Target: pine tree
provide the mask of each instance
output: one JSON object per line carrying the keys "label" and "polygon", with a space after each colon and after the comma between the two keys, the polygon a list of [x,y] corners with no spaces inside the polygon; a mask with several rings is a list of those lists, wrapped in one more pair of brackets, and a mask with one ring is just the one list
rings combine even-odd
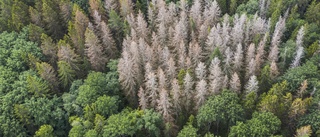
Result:
{"label": "pine tree", "polygon": [[230,48],[231,47],[227,47],[227,49],[226,49],[224,54],[224,58],[223,62],[224,62],[223,72],[226,74],[231,75],[232,67],[231,68],[233,57],[233,53]]}
{"label": "pine tree", "polygon": [[[18,31],[22,29],[23,26],[27,25],[27,22],[28,24],[30,20],[28,12],[26,12],[28,9],[28,5],[27,5],[23,2],[19,0],[14,0],[12,7],[12,14],[11,12],[12,16],[12,24],[11,24],[14,30]],[[9,6],[8,4],[7,6]]]}
{"label": "pine tree", "polygon": [[222,88],[223,74],[220,67],[220,61],[216,56],[211,62],[209,69],[210,70],[209,79],[210,89],[212,94],[216,94],[219,93],[221,88]]}
{"label": "pine tree", "polygon": [[274,32],[272,37],[271,44],[270,52],[268,58],[270,62],[274,60],[275,61],[277,62],[278,58],[279,50],[278,46],[279,46],[281,38],[283,34],[283,32],[285,29],[285,19],[283,19],[280,15],[278,22],[276,24]]}
{"label": "pine tree", "polygon": [[238,94],[242,93],[241,92],[241,82],[237,73],[235,72],[232,76],[230,83],[230,89]]}
{"label": "pine tree", "polygon": [[165,26],[164,22],[160,22],[158,26],[158,30],[157,33],[159,37],[159,41],[161,45],[165,45],[167,42],[167,28]]}
{"label": "pine tree", "polygon": [[158,80],[159,89],[166,89],[167,87],[167,80],[163,71],[159,66],[157,74]]}
{"label": "pine tree", "polygon": [[181,111],[181,99],[180,84],[179,86],[178,81],[175,77],[172,81],[171,86],[171,95],[172,99],[173,109],[177,111],[174,111],[177,113]]}
{"label": "pine tree", "polygon": [[38,73],[40,76],[42,78],[47,81],[47,82],[51,84],[49,85],[52,90],[56,92],[58,92],[59,84],[58,80],[57,75],[53,67],[50,65],[44,62],[41,63],[36,63],[36,68],[37,66]]}
{"label": "pine tree", "polygon": [[48,94],[50,90],[48,85],[50,85],[45,81],[44,81],[41,79],[35,76],[33,76],[29,75],[27,78],[26,82],[28,83],[27,86],[29,92],[33,93],[35,97],[44,97],[48,95],[46,94]]}
{"label": "pine tree", "polygon": [[72,68],[74,70],[79,70],[78,64],[79,64],[80,59],[79,57],[74,51],[69,44],[68,45],[65,41],[61,40],[58,43],[58,60],[60,61],[64,61],[69,64]]}
{"label": "pine tree", "polygon": [[32,7],[29,7],[30,18],[31,22],[38,26],[39,26],[43,27],[44,25],[42,21],[41,12],[42,11],[39,11],[36,9]]}
{"label": "pine tree", "polygon": [[157,109],[162,115],[165,121],[167,122],[171,122],[173,121],[172,114],[172,109],[171,111],[172,104],[171,104],[168,92],[164,89],[163,88],[160,92],[159,99],[156,101],[158,102]]}
{"label": "pine tree", "polygon": [[158,92],[159,92],[158,89],[158,84],[156,75],[152,72],[148,73],[145,81],[147,82],[145,82],[146,90],[149,94],[148,99],[150,103],[150,106],[153,108],[155,108],[157,104]]}
{"label": "pine tree", "polygon": [[264,61],[265,49],[264,51],[266,40],[267,42],[268,33],[264,36],[263,40],[260,41],[259,46],[257,49],[257,52],[255,57],[256,67],[257,73],[260,73],[260,68]]}
{"label": "pine tree", "polygon": [[59,80],[65,89],[67,89],[71,84],[71,83],[75,78],[75,72],[76,74],[75,70],[73,70],[70,64],[65,61],[60,61],[56,64],[58,64],[58,72]]}
{"label": "pine tree", "polygon": [[100,43],[98,38],[90,28],[87,28],[85,34],[85,43],[86,49],[85,51],[88,58],[90,62],[92,68],[97,71],[103,71],[105,68],[106,64],[108,60],[106,56]]}
{"label": "pine tree", "polygon": [[46,28],[50,35],[51,35],[56,39],[62,38],[64,31],[63,24],[61,24],[61,21],[58,9],[55,9],[59,6],[53,1],[49,0],[42,0],[42,10],[41,10],[44,23]]}
{"label": "pine tree", "polygon": [[256,63],[253,57],[250,62],[247,64],[246,73],[246,77],[248,80],[250,76],[255,75],[256,68],[256,64],[254,63]]}
{"label": "pine tree", "polygon": [[304,49],[302,43],[303,45],[304,32],[304,28],[303,26],[299,29],[296,41],[297,48],[296,49],[295,57],[291,64],[291,68],[292,68],[296,67],[300,65],[301,59],[303,57],[304,53]]}
{"label": "pine tree", "polygon": [[107,12],[110,12],[112,10],[117,11],[118,7],[118,5],[117,0],[106,0],[104,6]]}
{"label": "pine tree", "polygon": [[307,90],[308,86],[308,82],[309,81],[305,80],[301,83],[300,89],[299,89],[297,94],[299,98],[303,98],[304,95]]}
{"label": "pine tree", "polygon": [[193,86],[194,84],[193,79],[189,73],[190,72],[187,72],[184,78],[184,96],[185,108],[186,110],[190,110],[191,104],[191,102],[193,98],[194,93],[193,92]]}
{"label": "pine tree", "polygon": [[[216,0],[213,1],[208,3],[207,2],[205,9],[203,13],[204,17],[203,17],[205,21],[208,25],[215,24],[216,24],[216,23],[219,19],[221,12],[220,8]],[[210,27],[212,27],[211,25]]]}
{"label": "pine tree", "polygon": [[255,47],[254,43],[251,43],[248,48],[247,50],[246,63],[247,64],[249,64],[252,59],[254,58],[255,54]]}
{"label": "pine tree", "polygon": [[80,55],[80,57],[84,57],[84,52],[85,48],[84,43],[85,45],[85,34],[86,28],[87,28],[89,23],[89,19],[88,18],[80,8],[76,5],[74,5],[73,8],[73,14],[74,18],[72,22],[69,23],[68,32],[68,34],[69,36],[72,41],[72,43],[74,46],[78,55]]}
{"label": "pine tree", "polygon": [[140,106],[142,110],[144,110],[148,108],[148,103],[147,96],[143,88],[141,86],[138,93],[139,101],[139,106]]}
{"label": "pine tree", "polygon": [[246,24],[244,24],[246,20],[246,15],[244,14],[242,14],[240,18],[239,18],[237,14],[236,14],[234,18],[235,25],[234,26],[232,29],[231,33],[232,41],[233,41],[233,45],[236,45],[243,42],[244,38],[244,25]]}
{"label": "pine tree", "polygon": [[276,65],[275,61],[272,61],[271,65],[270,66],[270,78],[273,79],[274,79],[280,74],[278,70],[277,63]]}
{"label": "pine tree", "polygon": [[57,47],[53,41],[48,35],[44,34],[42,34],[41,37],[41,47],[43,54],[47,56],[50,63],[50,64],[54,64],[57,60],[58,56],[57,58],[57,52],[58,48]]}
{"label": "pine tree", "polygon": [[128,53],[129,52],[123,51],[122,54],[122,59],[121,57],[118,64],[119,80],[122,86],[125,90],[126,92],[126,96],[129,97],[133,97],[134,100],[136,93],[136,85],[137,83],[135,79],[135,76],[137,72],[134,71],[134,69],[131,69],[135,66],[134,65],[132,58]]}
{"label": "pine tree", "polygon": [[177,67],[175,66],[175,62],[173,58],[171,56],[168,62],[168,68],[166,70],[166,75],[168,79],[168,82],[170,82],[174,77],[175,79]]}
{"label": "pine tree", "polygon": [[136,28],[138,36],[141,36],[139,37],[146,39],[144,40],[148,40],[149,32],[147,25],[147,23],[144,19],[143,13],[139,10],[139,12],[137,18],[137,28]]}
{"label": "pine tree", "polygon": [[108,58],[116,58],[118,56],[119,52],[116,46],[115,42],[113,38],[110,30],[106,23],[107,22],[101,21],[100,26],[101,30],[100,28],[100,36],[103,48],[105,52],[106,54],[107,52]]}
{"label": "pine tree", "polygon": [[131,0],[119,0],[120,8],[120,12],[123,17],[125,17],[131,13],[133,13],[133,4]]}
{"label": "pine tree", "polygon": [[194,0],[189,12],[190,12],[190,17],[194,23],[195,23],[197,28],[199,28],[201,24],[202,20],[201,9],[202,9],[201,2],[200,0]]}
{"label": "pine tree", "polygon": [[258,86],[259,83],[256,76],[254,75],[252,75],[249,80],[245,87],[246,94],[248,94],[252,92],[258,92],[259,87]]}
{"label": "pine tree", "polygon": [[203,23],[200,27],[199,30],[198,35],[199,33],[198,38],[198,42],[201,47],[204,47],[208,36],[208,28],[207,24]]}
{"label": "pine tree", "polygon": [[59,3],[60,13],[61,11],[60,15],[62,16],[63,22],[63,23],[67,24],[71,19],[72,13],[72,4],[67,0],[63,0]]}
{"label": "pine tree", "polygon": [[237,47],[234,57],[233,64],[233,68],[234,70],[239,72],[241,70],[243,63],[243,54],[242,45],[239,43],[237,46]]}
{"label": "pine tree", "polygon": [[205,64],[202,62],[200,62],[197,66],[197,68],[195,70],[196,77],[198,80],[202,80],[206,79],[206,76],[207,72]]}
{"label": "pine tree", "polygon": [[207,93],[207,82],[203,79],[202,79],[197,83],[196,88],[196,93],[195,98],[196,102],[195,100],[196,103],[195,110],[198,110],[200,107],[201,106],[203,105],[206,99]]}

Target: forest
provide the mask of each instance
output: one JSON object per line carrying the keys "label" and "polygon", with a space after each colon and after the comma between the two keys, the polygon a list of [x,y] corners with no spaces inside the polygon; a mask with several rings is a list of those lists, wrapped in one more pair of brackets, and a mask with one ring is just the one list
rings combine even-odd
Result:
{"label": "forest", "polygon": [[320,137],[320,0],[0,0],[0,137],[7,137],[215,137]]}

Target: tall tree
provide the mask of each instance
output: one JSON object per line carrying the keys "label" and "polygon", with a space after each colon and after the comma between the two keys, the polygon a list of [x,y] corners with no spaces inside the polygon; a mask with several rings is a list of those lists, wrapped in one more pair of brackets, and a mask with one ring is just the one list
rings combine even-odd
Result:
{"label": "tall tree", "polygon": [[[13,29],[17,31],[21,30],[23,26],[27,25],[27,22],[28,24],[30,20],[28,12],[26,12],[28,9],[28,5],[27,5],[23,2],[19,0],[14,0],[14,2],[12,6],[12,24],[11,24]],[[9,6],[8,4],[7,6]]]}
{"label": "tall tree", "polygon": [[108,61],[105,53],[104,52],[102,47],[98,38],[90,28],[87,28],[85,34],[85,42],[86,50],[85,50],[87,57],[88,57],[92,68],[97,71],[103,71],[105,68],[107,61]]}
{"label": "tall tree", "polygon": [[50,83],[50,87],[54,92],[58,92],[59,84],[58,80],[57,75],[54,68],[50,65],[47,63],[43,62],[41,63],[37,63],[36,65],[38,72],[39,76],[48,82]]}
{"label": "tall tree", "polygon": [[58,73],[59,79],[62,84],[65,88],[67,88],[75,78],[75,72],[76,74],[75,70],[72,69],[71,65],[64,61],[60,61],[56,64],[58,64]]}
{"label": "tall tree", "polygon": [[41,47],[43,54],[47,56],[50,63],[51,64],[55,64],[55,62],[56,62],[58,58],[57,55],[58,49],[56,45],[53,41],[48,35],[44,34],[42,34],[41,37]]}
{"label": "tall tree", "polygon": [[56,39],[62,38],[64,33],[63,26],[63,24],[61,24],[61,19],[59,13],[58,5],[55,1],[47,0],[42,0],[42,8],[41,10],[44,23],[46,27],[46,29],[49,33],[50,34]]}

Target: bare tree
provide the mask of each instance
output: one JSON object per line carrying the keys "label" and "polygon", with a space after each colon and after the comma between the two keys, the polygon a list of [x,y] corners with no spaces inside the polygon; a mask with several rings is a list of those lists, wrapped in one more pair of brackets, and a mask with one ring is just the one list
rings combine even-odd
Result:
{"label": "bare tree", "polygon": [[196,86],[196,92],[195,99],[196,103],[195,110],[198,110],[203,103],[204,105],[205,99],[206,101],[207,91],[207,82],[203,79],[199,81]]}
{"label": "bare tree", "polygon": [[185,77],[184,80],[184,94],[185,100],[184,98],[185,104],[185,106],[187,110],[189,110],[191,106],[191,102],[193,98],[194,93],[193,92],[193,87],[194,83],[192,78],[190,74],[187,72]]}
{"label": "bare tree", "polygon": [[181,103],[180,105],[181,98],[180,85],[179,87],[178,81],[177,79],[173,79],[172,81],[171,88],[171,97],[172,95],[173,108],[178,111],[175,112],[178,113],[181,109]]}
{"label": "bare tree", "polygon": [[115,12],[118,8],[118,5],[117,0],[106,0],[104,6],[107,12],[112,11],[110,10],[115,10]]}
{"label": "bare tree", "polygon": [[210,83],[210,87],[211,93],[215,93],[213,94],[219,93],[222,86],[221,83],[222,85],[223,78],[222,80],[223,74],[220,67],[220,61],[216,56],[211,62],[209,69],[210,71],[209,79]]}
{"label": "bare tree", "polygon": [[268,58],[270,62],[273,60],[277,62],[278,58],[279,50],[278,46],[279,46],[281,38],[285,29],[285,18],[282,18],[280,15],[278,22],[276,24],[274,32],[272,37],[271,44],[270,52]]}
{"label": "bare tree", "polygon": [[202,62],[200,62],[197,66],[197,68],[195,70],[196,78],[199,80],[206,79],[206,76],[207,72],[205,64]]}
{"label": "bare tree", "polygon": [[233,65],[233,69],[236,71],[240,71],[242,67],[243,63],[243,52],[241,43],[240,42],[237,46],[237,48],[234,56]]}
{"label": "bare tree", "polygon": [[122,52],[122,56],[120,59],[118,64],[119,80],[122,86],[125,90],[126,91],[126,95],[127,97],[131,97],[135,95],[136,95],[136,83],[137,85],[135,78],[136,73],[133,68],[134,66],[133,60],[131,56],[125,51]]}
{"label": "bare tree", "polygon": [[234,74],[232,76],[230,83],[230,89],[238,94],[242,93],[241,92],[241,82],[237,73],[235,71]]}
{"label": "bare tree", "polygon": [[88,57],[92,68],[97,71],[103,71],[105,68],[106,62],[108,61],[106,56],[103,51],[103,49],[100,43],[98,38],[91,29],[87,28],[85,35],[85,38],[86,54]]}
{"label": "bare tree", "polygon": [[167,81],[164,73],[162,69],[161,69],[159,66],[157,75],[158,77],[158,81],[159,85],[158,83],[159,87],[158,85],[159,89],[166,89],[167,87]]}
{"label": "bare tree", "polygon": [[302,26],[298,32],[297,38],[296,41],[296,45],[297,45],[295,57],[291,64],[291,68],[292,68],[296,67],[300,65],[301,58],[303,57],[304,53],[304,49],[302,45],[303,44],[304,32],[304,27]]}
{"label": "bare tree", "polygon": [[279,74],[278,68],[276,62],[274,61],[273,60],[270,66],[270,76],[272,79],[276,78]]}
{"label": "bare tree", "polygon": [[168,122],[172,122],[173,118],[172,117],[172,111],[171,109],[172,105],[170,100],[169,95],[166,90],[162,88],[160,92],[160,96],[158,100],[156,101],[158,102],[157,109],[162,115],[165,121]]}
{"label": "bare tree", "polygon": [[[217,24],[215,23],[219,20],[221,12],[220,8],[216,0],[215,0],[211,2],[205,6],[205,9],[203,15],[205,16],[203,17],[206,23],[207,22],[208,24],[209,25],[213,24],[212,25]],[[209,26],[211,27],[213,26]]]}
{"label": "bare tree", "polygon": [[145,82],[146,90],[149,94],[148,99],[150,102],[150,106],[154,108],[156,107],[158,96],[158,84],[156,75],[152,72],[148,73],[145,81],[147,82]]}
{"label": "bare tree", "polygon": [[224,61],[223,59],[224,65],[223,70],[225,74],[230,74],[232,70],[232,66],[231,68],[233,57],[233,53],[230,48],[231,47],[227,47],[226,51],[225,49],[224,57]]}
{"label": "bare tree", "polygon": [[191,57],[191,60],[193,64],[197,64],[202,60],[202,56],[201,53],[202,55],[202,50],[200,46],[196,41],[195,43],[191,43],[189,46],[189,57]]}
{"label": "bare tree", "polygon": [[256,76],[254,75],[252,75],[247,83],[245,87],[246,94],[248,94],[252,92],[257,92],[259,87],[258,88],[258,83],[259,83]]}
{"label": "bare tree", "polygon": [[142,110],[144,110],[148,108],[148,103],[147,96],[143,88],[141,86],[138,93],[139,101],[139,106],[140,106]]}
{"label": "bare tree", "polygon": [[138,36],[139,36],[145,39],[146,40],[148,40],[149,32],[148,28],[147,23],[144,19],[143,13],[141,13],[140,9],[137,17],[137,28],[136,28]]}
{"label": "bare tree", "polygon": [[173,117],[172,119],[171,113],[172,113],[171,109],[172,105],[168,94],[166,89],[162,88],[160,92],[160,98],[157,100],[158,104],[157,108],[158,110],[162,115],[165,121],[168,122],[172,121]]}
{"label": "bare tree", "polygon": [[201,24],[202,20],[201,8],[202,10],[201,1],[199,0],[194,0],[193,3],[193,4],[190,9],[190,17],[192,21],[196,24],[197,28],[199,28]]}
{"label": "bare tree", "polygon": [[267,42],[268,33],[264,36],[263,40],[260,41],[259,46],[257,49],[257,52],[255,57],[256,67],[257,73],[259,73],[261,65],[263,64],[264,60],[265,49],[264,51],[266,40]]}
{"label": "bare tree", "polygon": [[176,72],[177,68],[175,65],[175,62],[173,58],[171,56],[168,62],[168,68],[166,70],[167,77],[169,81],[169,82],[176,76]]}

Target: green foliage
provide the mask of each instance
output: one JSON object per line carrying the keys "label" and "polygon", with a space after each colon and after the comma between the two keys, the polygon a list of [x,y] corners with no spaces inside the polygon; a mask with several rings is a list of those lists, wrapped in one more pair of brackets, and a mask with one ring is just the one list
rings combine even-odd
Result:
{"label": "green foliage", "polygon": [[292,95],[290,93],[286,93],[289,91],[288,88],[288,82],[286,81],[281,82],[283,83],[278,83],[274,84],[267,94],[265,93],[261,95],[261,100],[258,105],[259,106],[259,110],[263,112],[271,112],[273,113],[280,118],[283,118],[284,115],[283,115],[289,108],[291,104],[292,99]]}
{"label": "green foliage", "polygon": [[245,4],[243,4],[239,5],[236,11],[237,13],[242,14],[240,13],[245,13],[253,15],[259,11],[259,0],[250,0]]}
{"label": "green foliage", "polygon": [[12,70],[12,69],[1,66],[0,67],[0,94],[2,95],[7,93],[8,92],[12,90],[12,86],[13,82],[17,79],[17,73],[13,71]]}
{"label": "green foliage", "polygon": [[306,49],[307,55],[307,57],[310,57],[314,55],[316,51],[318,51],[320,48],[320,46],[318,41],[315,42]]}
{"label": "green foliage", "polygon": [[246,114],[247,116],[252,114],[252,113],[255,109],[257,101],[257,98],[258,96],[256,92],[252,92],[248,94],[245,96],[245,98],[241,101],[244,103],[242,103]]}
{"label": "green foliage", "polygon": [[13,70],[13,71],[20,72],[28,69],[27,54],[27,53],[39,58],[42,56],[40,48],[34,43],[26,40],[28,39],[27,35],[28,35],[26,31],[25,31],[18,34],[19,33],[11,32],[13,33],[4,32],[0,34],[0,64],[1,66],[5,66]]}
{"label": "green foliage", "polygon": [[312,22],[316,23],[319,27],[320,25],[320,3],[315,0],[313,0],[313,1],[309,6],[305,14],[306,17],[305,17],[307,21],[311,23]]}
{"label": "green foliage", "polygon": [[120,45],[121,43],[122,38],[124,35],[125,29],[124,31],[125,25],[124,23],[118,14],[113,10],[112,9],[109,13],[109,16],[108,25],[110,28],[113,34],[116,41],[117,45]]}
{"label": "green foliage", "polygon": [[72,0],[70,1],[80,6],[80,8],[86,12],[87,14],[88,12],[89,5],[88,0]]}
{"label": "green foliage", "polygon": [[259,93],[263,93],[267,91],[268,91],[271,86],[272,78],[271,80],[270,73],[270,65],[265,65],[267,66],[264,66],[261,72],[259,79]]}
{"label": "green foliage", "polygon": [[289,67],[292,62],[292,61],[294,58],[296,50],[296,45],[295,41],[291,40],[288,40],[285,44],[284,42],[280,49],[280,55],[281,59],[280,68],[283,68],[280,70],[285,70]]}
{"label": "green foliage", "polygon": [[306,114],[305,116],[301,117],[299,121],[298,122],[298,127],[306,126],[307,125],[311,125],[311,126],[313,133],[315,133],[320,130],[320,110],[316,110],[316,111],[309,113],[311,114]]}
{"label": "green foliage", "polygon": [[19,30],[20,30],[26,25],[30,22],[30,18],[28,12],[25,11],[28,11],[28,5],[24,4],[26,3],[20,0],[14,0],[14,2],[12,6],[12,24],[11,24],[13,29],[18,31]]}
{"label": "green foliage", "polygon": [[296,91],[297,91],[303,81],[307,79],[309,84],[308,85],[309,88],[314,88],[317,83],[317,81],[320,76],[319,70],[317,66],[313,62],[309,61],[306,62],[306,63],[301,66],[294,68],[289,69],[281,78],[280,76],[280,80],[284,80],[288,81],[288,87],[290,91],[294,93]]}
{"label": "green foliage", "polygon": [[35,76],[28,76],[27,79],[29,93],[30,92],[36,97],[44,97],[47,95],[49,91],[49,86],[48,88],[49,83],[45,81],[42,80],[42,79]]}
{"label": "green foliage", "polygon": [[54,137],[53,130],[52,126],[50,125],[43,125],[39,128],[38,132],[37,130],[34,137]]}
{"label": "green foliage", "polygon": [[62,84],[65,88],[69,86],[74,79],[75,77],[75,70],[73,70],[69,64],[67,62],[63,61],[60,61],[56,64],[58,64],[58,73],[59,79]]}
{"label": "green foliage", "polygon": [[210,56],[208,61],[208,65],[216,56],[220,61],[224,58],[223,57],[218,47],[217,48],[216,47]]}
{"label": "green foliage", "polygon": [[[228,127],[233,125],[238,121],[239,121],[243,119],[244,111],[242,107],[239,103],[239,99],[236,93],[233,93],[229,91],[226,90],[221,93],[221,95],[211,96],[205,104],[201,107],[200,108],[197,117],[198,126],[205,126],[209,124],[207,123],[214,123],[217,127],[218,128],[228,128]],[[209,128],[211,127],[206,127]]]}
{"label": "green foliage", "polygon": [[191,125],[187,125],[183,127],[183,128],[179,133],[177,137],[197,137],[198,135],[197,134],[197,130],[199,130],[195,128]]}
{"label": "green foliage", "polygon": [[104,128],[104,132],[103,136],[106,137],[123,136],[125,135],[132,136],[143,129],[147,129],[147,133],[145,134],[155,135],[159,136],[159,128],[161,121],[161,117],[158,113],[154,112],[151,110],[134,110],[132,111],[128,109],[125,109],[120,113],[109,117],[106,122],[107,123],[105,127]]}
{"label": "green foliage", "polygon": [[281,121],[273,114],[269,112],[264,112],[260,113],[257,112],[253,113],[252,119],[248,120],[245,122],[237,122],[237,124],[236,126],[232,126],[230,132],[228,136],[230,137],[245,136],[271,136],[278,132],[280,130],[281,126]]}
{"label": "green foliage", "polygon": [[99,97],[96,101],[96,102],[91,105],[96,107],[93,107],[96,109],[96,113],[101,115],[105,117],[107,117],[118,112],[118,99],[115,97],[104,96],[106,95]]}

